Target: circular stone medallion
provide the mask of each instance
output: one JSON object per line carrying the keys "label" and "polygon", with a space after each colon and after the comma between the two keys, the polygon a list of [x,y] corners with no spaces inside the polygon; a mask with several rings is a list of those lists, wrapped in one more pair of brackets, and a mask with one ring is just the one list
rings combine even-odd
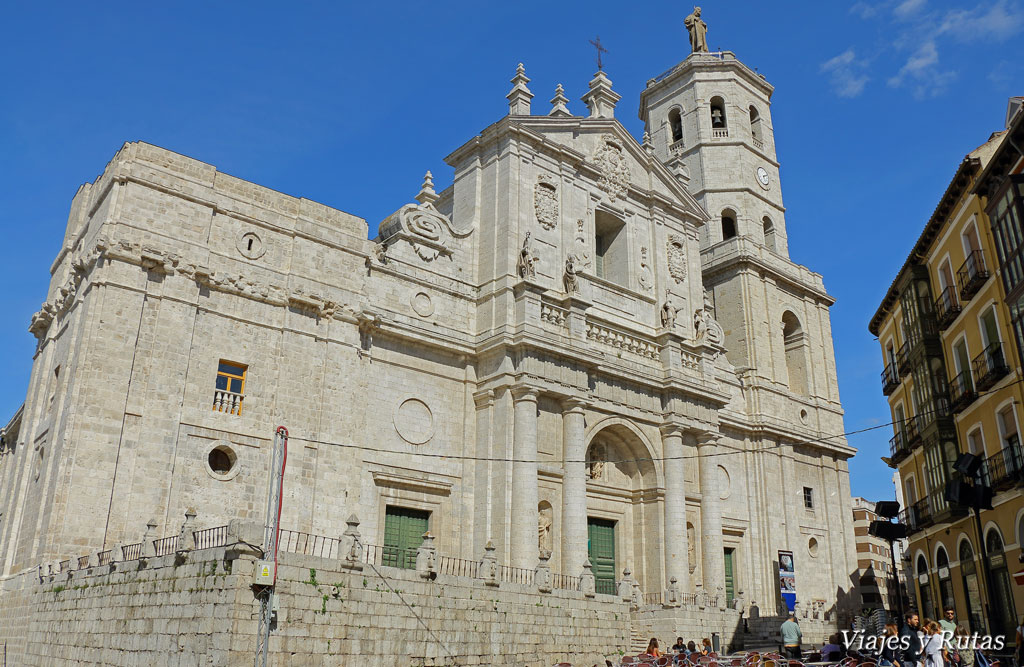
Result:
{"label": "circular stone medallion", "polygon": [[419,292],[413,296],[411,303],[412,309],[418,316],[426,318],[432,315],[434,311],[434,306],[431,298],[426,292]]}
{"label": "circular stone medallion", "polygon": [[261,238],[254,232],[249,232],[242,234],[239,238],[237,244],[237,248],[242,255],[248,259],[253,260],[258,259],[264,255],[266,250]]}
{"label": "circular stone medallion", "polygon": [[731,490],[731,479],[727,470],[722,466],[718,466],[719,484],[719,489],[720,499],[725,500],[730,496]]}
{"label": "circular stone medallion", "polygon": [[418,445],[428,442],[433,435],[434,427],[432,413],[428,405],[419,399],[410,398],[403,401],[397,408],[394,415],[394,423],[396,430],[401,437],[409,443]]}

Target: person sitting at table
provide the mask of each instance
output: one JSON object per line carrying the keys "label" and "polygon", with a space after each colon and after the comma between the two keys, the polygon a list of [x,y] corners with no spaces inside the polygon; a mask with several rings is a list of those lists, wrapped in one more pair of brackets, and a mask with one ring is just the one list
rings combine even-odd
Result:
{"label": "person sitting at table", "polygon": [[677,637],[675,644],[670,648],[671,652],[676,653],[685,652],[686,648],[686,645],[682,637]]}
{"label": "person sitting at table", "polygon": [[700,650],[700,656],[707,656],[711,654],[713,650],[711,642],[709,638],[703,638]]}
{"label": "person sitting at table", "polygon": [[698,653],[698,651],[694,641],[690,640],[687,644],[687,656],[693,655]]}
{"label": "person sitting at table", "polygon": [[660,657],[663,655],[659,649],[659,644],[657,638],[652,637],[645,652],[648,655],[655,657]]}
{"label": "person sitting at table", "polygon": [[[900,663],[900,652],[898,644],[898,636],[899,630],[896,623],[891,622],[886,624],[880,650],[877,655],[878,663],[879,667],[899,667]],[[897,639],[890,639],[895,636]]]}
{"label": "person sitting at table", "polygon": [[840,637],[837,632],[829,637],[827,642],[823,644],[821,651],[821,657],[822,661],[828,661],[832,662],[841,660],[844,656],[844,650],[840,643]]}

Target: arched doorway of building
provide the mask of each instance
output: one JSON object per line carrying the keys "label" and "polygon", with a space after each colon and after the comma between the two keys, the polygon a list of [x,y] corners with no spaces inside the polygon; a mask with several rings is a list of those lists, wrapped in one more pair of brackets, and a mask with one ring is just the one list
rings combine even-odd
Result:
{"label": "arched doorway of building", "polygon": [[644,530],[649,526],[658,524],[659,510],[653,491],[659,487],[659,473],[653,461],[655,457],[650,445],[640,430],[625,420],[614,418],[596,424],[590,435],[587,451],[587,495],[588,555],[592,565],[598,592],[614,593],[615,581],[620,579],[624,569],[629,568],[644,590],[657,590],[664,585],[661,580],[663,550],[662,531]]}

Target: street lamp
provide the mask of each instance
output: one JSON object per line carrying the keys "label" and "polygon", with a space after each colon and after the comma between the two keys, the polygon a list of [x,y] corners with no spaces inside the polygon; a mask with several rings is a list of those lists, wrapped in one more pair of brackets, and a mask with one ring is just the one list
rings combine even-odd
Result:
{"label": "street lamp", "polygon": [[892,519],[898,516],[900,509],[900,504],[896,501],[877,501],[875,505],[875,514],[885,519],[872,521],[869,526],[868,534],[882,539],[888,542],[894,583],[892,590],[896,591],[897,604],[900,618],[904,615],[901,589],[897,572],[895,556],[894,541],[906,538],[907,534],[906,525],[899,522],[892,523]]}
{"label": "street lamp", "polygon": [[983,581],[986,589],[984,593],[984,620],[989,632],[995,632],[991,621],[990,608],[991,591],[995,590],[992,582],[988,556],[980,516],[981,509],[993,509],[992,504],[993,493],[991,487],[985,485],[981,476],[982,460],[973,454],[966,453],[959,456],[953,467],[958,472],[965,478],[972,480],[972,484],[968,484],[962,479],[953,479],[947,483],[945,491],[945,500],[955,505],[970,507],[973,511],[975,524],[984,571]]}

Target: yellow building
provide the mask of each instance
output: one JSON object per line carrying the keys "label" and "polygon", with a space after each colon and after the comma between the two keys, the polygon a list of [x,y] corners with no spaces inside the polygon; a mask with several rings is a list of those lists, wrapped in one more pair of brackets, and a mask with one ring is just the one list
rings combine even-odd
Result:
{"label": "yellow building", "polygon": [[[906,506],[899,519],[908,526],[910,570],[914,578],[909,591],[923,617],[938,619],[946,606],[955,606],[958,621],[974,631],[1013,635],[1019,614],[1024,613],[1024,587],[1014,583],[1024,537],[1024,462],[1019,434],[1024,423],[1024,395],[1020,361],[993,231],[987,212],[988,199],[974,192],[1009,133],[1004,130],[965,157],[868,327],[880,341],[883,358],[882,386],[891,409],[894,432],[886,462],[899,470]],[[964,477],[953,468],[961,453],[973,453],[981,462],[980,481],[993,489],[992,509],[979,512],[983,544],[974,514],[946,491]]]}

